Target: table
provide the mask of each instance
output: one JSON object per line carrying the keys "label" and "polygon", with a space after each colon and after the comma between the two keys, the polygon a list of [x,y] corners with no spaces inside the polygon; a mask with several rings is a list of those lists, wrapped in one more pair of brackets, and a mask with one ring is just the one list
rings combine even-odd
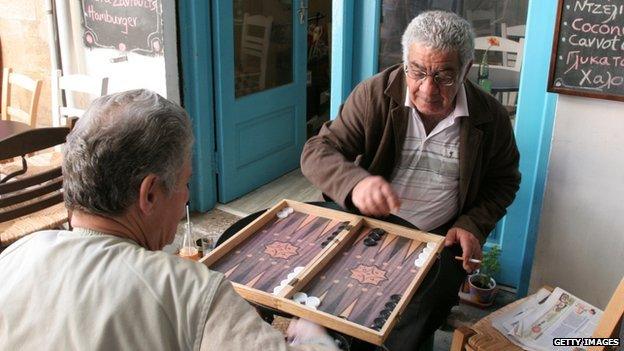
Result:
{"label": "table", "polygon": [[0,141],[8,138],[12,136],[33,129],[28,125],[21,122],[5,120],[0,120]]}
{"label": "table", "polygon": [[[519,88],[520,72],[515,70],[511,67],[498,66],[494,65],[488,65],[489,73],[488,78],[492,83],[492,93],[503,92],[517,92]],[[479,68],[479,64],[473,64],[468,73],[468,79],[476,84]]]}
{"label": "table", "polygon": [[[24,123],[15,121],[5,120],[0,120],[0,142],[9,138],[13,136],[33,129],[30,126]],[[22,169],[11,173],[1,178],[0,183],[4,183],[16,176],[21,175],[26,173],[27,169],[27,164],[23,155],[22,158]]]}

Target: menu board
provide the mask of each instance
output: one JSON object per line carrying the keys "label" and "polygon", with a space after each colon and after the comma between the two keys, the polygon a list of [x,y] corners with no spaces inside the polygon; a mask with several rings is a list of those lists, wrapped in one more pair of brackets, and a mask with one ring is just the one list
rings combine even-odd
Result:
{"label": "menu board", "polygon": [[558,15],[551,58],[548,91],[552,92],[613,100],[624,101],[624,0],[559,0]]}
{"label": "menu board", "polygon": [[163,25],[161,0],[81,0],[83,16],[83,25],[84,29],[83,40],[86,46],[92,48],[110,48],[125,52],[133,52],[145,55],[163,55]]}

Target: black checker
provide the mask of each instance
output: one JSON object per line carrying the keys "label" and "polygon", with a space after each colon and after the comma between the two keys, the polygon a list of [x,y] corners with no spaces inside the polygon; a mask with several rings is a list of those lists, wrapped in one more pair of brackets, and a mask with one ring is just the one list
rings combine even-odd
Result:
{"label": "black checker", "polygon": [[389,309],[393,309],[397,306],[397,302],[392,301],[385,303],[385,308]]}
{"label": "black checker", "polygon": [[365,240],[364,238],[364,245],[369,246],[373,246],[377,245],[377,241],[374,240],[370,238],[366,238]]}
{"label": "black checker", "polygon": [[392,311],[392,309],[384,309],[380,312],[379,316],[386,319],[391,315]]}
{"label": "black checker", "polygon": [[370,238],[376,241],[377,241],[381,239],[381,235],[377,234],[379,233],[374,233],[372,232],[367,236]]}
{"label": "black checker", "polygon": [[378,317],[380,318],[376,318],[373,322],[373,327],[375,327],[382,328],[386,321],[386,319],[384,318]]}
{"label": "black checker", "polygon": [[390,296],[390,301],[397,303],[399,302],[402,296],[403,295],[397,294],[395,294]]}

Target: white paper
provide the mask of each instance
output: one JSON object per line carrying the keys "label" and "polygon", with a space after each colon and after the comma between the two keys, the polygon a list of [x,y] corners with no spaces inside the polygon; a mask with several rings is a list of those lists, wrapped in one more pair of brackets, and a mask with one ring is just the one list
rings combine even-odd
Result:
{"label": "white paper", "polygon": [[[540,290],[514,309],[492,320],[492,325],[513,343],[527,350],[549,351],[554,350],[571,350],[573,347],[553,347],[553,338],[576,338],[591,337],[602,315],[602,311],[560,288],[556,288],[551,294],[545,289]],[[577,351],[587,350],[584,347],[573,348]]]}

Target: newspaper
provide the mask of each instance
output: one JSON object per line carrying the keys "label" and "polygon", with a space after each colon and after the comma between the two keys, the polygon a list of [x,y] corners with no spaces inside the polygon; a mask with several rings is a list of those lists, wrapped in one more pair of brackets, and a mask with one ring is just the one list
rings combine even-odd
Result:
{"label": "newspaper", "polygon": [[512,310],[492,320],[492,325],[512,342],[518,346],[527,350],[534,351],[569,350],[580,351],[587,350],[583,347],[557,347],[553,345],[553,338],[577,338],[590,337],[597,326],[603,312],[599,309],[591,305],[562,289],[556,288],[551,294],[547,289],[542,289]]}

